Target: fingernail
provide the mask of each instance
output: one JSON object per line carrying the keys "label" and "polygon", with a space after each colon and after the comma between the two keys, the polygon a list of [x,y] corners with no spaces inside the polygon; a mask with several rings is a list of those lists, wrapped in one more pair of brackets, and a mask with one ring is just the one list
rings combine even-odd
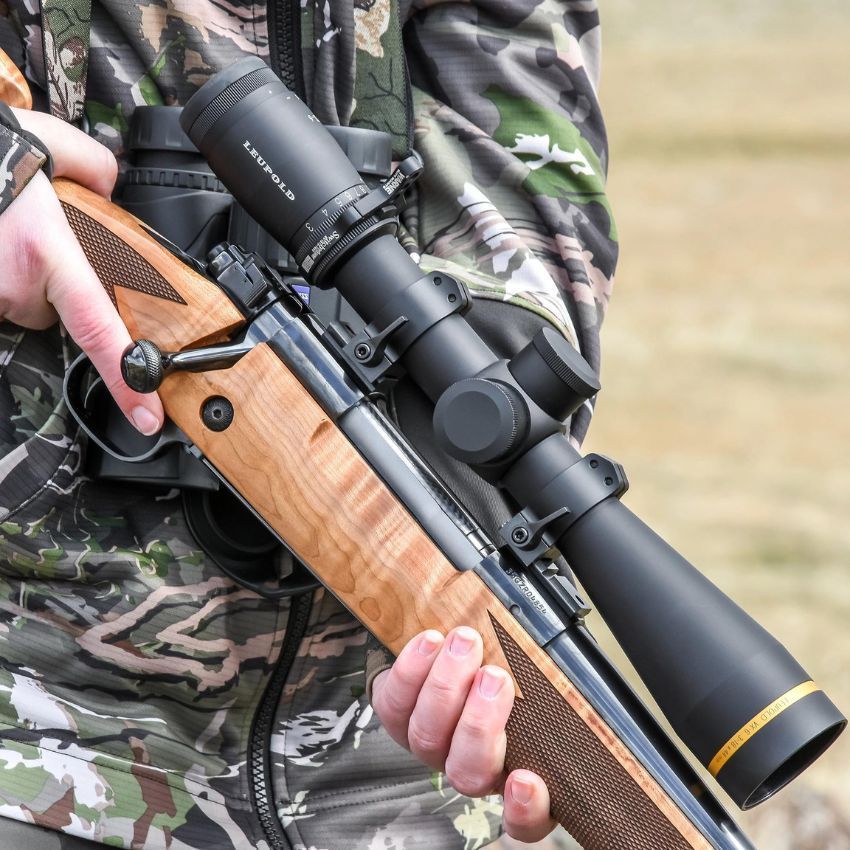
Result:
{"label": "fingernail", "polygon": [[160,424],[156,416],[146,408],[142,406],[137,406],[131,411],[132,420],[136,427],[142,434],[150,436],[156,433],[160,430]]}
{"label": "fingernail", "polygon": [[482,696],[488,699],[495,698],[502,688],[507,678],[506,674],[499,670],[491,670],[484,667],[479,684],[479,691]]}
{"label": "fingernail", "polygon": [[454,632],[451,639],[449,647],[449,653],[457,657],[462,657],[468,655],[475,643],[477,635],[472,629],[465,627],[461,627]]}
{"label": "fingernail", "polygon": [[526,805],[530,802],[534,792],[534,786],[530,782],[518,778],[514,778],[511,783],[511,795],[516,802],[522,805]]}
{"label": "fingernail", "polygon": [[417,646],[417,653],[426,656],[433,654],[443,641],[443,636],[438,632],[433,630],[429,630],[422,635]]}

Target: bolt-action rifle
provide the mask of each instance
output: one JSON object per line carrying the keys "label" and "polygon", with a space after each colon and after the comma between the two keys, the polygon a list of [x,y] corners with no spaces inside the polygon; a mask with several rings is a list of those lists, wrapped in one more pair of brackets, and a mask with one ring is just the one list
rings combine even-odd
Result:
{"label": "bolt-action rifle", "polygon": [[[486,660],[511,672],[518,696],[507,726],[506,767],[532,769],[548,782],[554,815],[586,850],[749,850],[753,846],[593,640],[583,620],[588,608],[570,578],[552,565],[557,552],[567,559],[681,739],[742,809],[762,802],[798,775],[832,743],[847,721],[786,650],[620,502],[627,483],[620,465],[598,454],[582,458],[565,437],[563,420],[599,388],[588,365],[558,334],[543,329],[509,362],[494,355],[463,318],[470,302],[463,285],[443,273],[424,274],[395,240],[396,200],[422,165],[412,156],[380,187],[370,191],[316,118],[259,60],[247,59],[216,76],[186,105],[182,126],[230,191],[294,256],[311,284],[337,288],[362,316],[367,327],[353,336],[322,325],[295,291],[259,259],[222,245],[206,265],[192,261],[119,207],[66,180],[54,182],[68,220],[134,340],[122,363],[126,381],[139,391],[159,391],[169,418],[189,449],[238,495],[359,620],[395,653],[422,629],[472,625],[484,638]],[[442,450],[508,492],[517,511],[492,540],[371,400],[387,375],[404,373],[434,402],[433,437]],[[79,392],[80,370],[69,372],[68,393]]]}

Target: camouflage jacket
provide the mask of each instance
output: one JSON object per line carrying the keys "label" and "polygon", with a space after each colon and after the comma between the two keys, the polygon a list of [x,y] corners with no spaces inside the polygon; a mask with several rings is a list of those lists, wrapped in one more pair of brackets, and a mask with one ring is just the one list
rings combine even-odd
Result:
{"label": "camouflage jacket", "polygon": [[4,104],[0,103],[0,214],[13,201],[39,169],[43,167],[47,160],[45,153],[36,142],[35,138],[23,132],[13,114]]}
{"label": "camouflage jacket", "polygon": [[[175,492],[89,480],[84,473],[85,447],[62,404],[61,383],[71,346],[59,331],[31,332],[6,324],[0,333],[0,815],[115,847],[178,850],[413,848],[475,850],[499,834],[499,799],[466,800],[389,741],[363,695],[367,633],[326,592],[282,606],[263,599],[225,579],[192,539]],[[363,106],[364,76],[380,83],[386,116],[403,115],[400,93],[379,78],[403,46],[411,85],[416,147],[426,162],[415,203],[406,212],[405,242],[427,268],[443,268],[465,281],[478,299],[472,313],[493,344],[510,351],[531,324],[552,323],[599,368],[599,324],[611,291],[617,239],[604,191],[606,144],[597,96],[599,29],[595,0],[415,0],[398,8],[388,0],[305,0],[301,4],[300,62],[306,96],[320,120],[340,124],[369,118]],[[90,133],[124,159],[128,117],[137,104],[182,104],[213,72],[249,52],[277,61],[269,26],[283,6],[235,0],[94,0],[85,94]],[[0,42],[41,92],[48,88],[37,0],[0,0]],[[277,839],[259,822],[249,774],[263,762],[251,733],[265,723]],[[580,444],[592,411],[588,404],[572,418],[571,435]],[[73,66],[74,43],[58,45]]]}

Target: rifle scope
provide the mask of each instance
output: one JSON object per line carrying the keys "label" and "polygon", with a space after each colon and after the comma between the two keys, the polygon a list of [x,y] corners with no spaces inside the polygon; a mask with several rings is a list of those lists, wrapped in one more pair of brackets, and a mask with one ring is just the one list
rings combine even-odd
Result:
{"label": "rifle scope", "polygon": [[[377,202],[341,149],[307,107],[258,59],[251,57],[214,76],[186,105],[181,121],[185,131],[238,201],[295,256],[306,278],[315,285],[336,288],[370,326],[374,340],[387,341],[407,373],[434,403],[434,435],[441,448],[508,492],[520,509],[504,536],[506,548],[527,565],[553,542],[574,570],[678,735],[738,805],[746,809],[763,801],[793,779],[826,750],[846,725],[846,719],[785,648],[618,501],[627,484],[618,464],[598,456],[581,457],[565,437],[563,420],[599,389],[594,373],[563,338],[546,328],[509,362],[498,358],[446,298],[464,301],[448,276],[425,275],[394,237],[398,220]],[[384,184],[387,202],[401,179],[394,175]],[[367,360],[372,349],[363,341],[359,348]]]}

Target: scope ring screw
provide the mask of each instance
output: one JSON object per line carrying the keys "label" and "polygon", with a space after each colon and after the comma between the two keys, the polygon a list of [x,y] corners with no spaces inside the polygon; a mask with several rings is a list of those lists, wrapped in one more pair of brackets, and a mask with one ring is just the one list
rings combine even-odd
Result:
{"label": "scope ring screw", "polygon": [[518,545],[523,545],[528,541],[530,534],[527,528],[523,526],[517,526],[511,533],[511,538],[514,543]]}
{"label": "scope ring screw", "polygon": [[354,353],[356,358],[361,361],[366,361],[371,357],[372,351],[371,347],[366,343],[360,343],[355,348]]}
{"label": "scope ring screw", "polygon": [[202,420],[205,427],[214,432],[221,432],[228,428],[232,422],[234,417],[234,409],[233,405],[227,398],[220,396],[214,396],[207,399],[203,404],[201,414]]}

